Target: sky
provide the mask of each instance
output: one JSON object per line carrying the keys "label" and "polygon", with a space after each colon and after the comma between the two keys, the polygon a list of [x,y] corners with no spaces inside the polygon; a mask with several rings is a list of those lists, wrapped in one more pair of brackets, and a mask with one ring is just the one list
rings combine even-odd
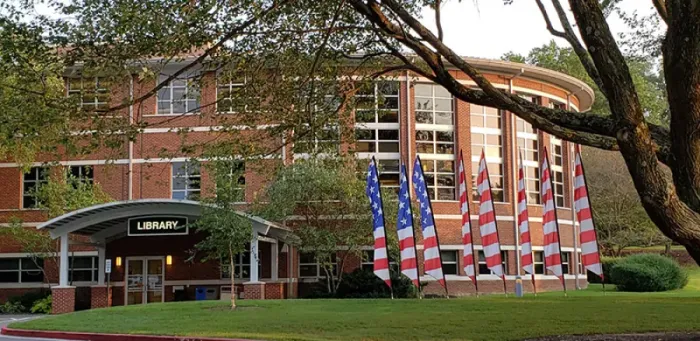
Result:
{"label": "sky", "polygon": [[[445,36],[445,43],[459,54],[464,56],[490,58],[499,59],[505,52],[512,51],[526,55],[533,47],[537,47],[547,43],[553,38],[546,29],[545,22],[534,0],[515,0],[512,5],[504,6],[502,0],[467,0],[457,1],[453,0],[443,4],[442,15],[443,29]],[[650,14],[653,10],[651,0],[622,0],[621,7],[624,11],[630,13],[636,10],[641,14]],[[611,29],[615,34],[629,30],[616,13],[612,13],[608,19]],[[431,9],[427,9],[423,11],[424,17],[421,22],[428,27],[434,28],[434,13]],[[556,38],[557,43],[562,46],[569,46],[564,40]],[[548,8],[550,16],[555,15],[553,8]],[[557,23],[556,18],[552,19]]]}

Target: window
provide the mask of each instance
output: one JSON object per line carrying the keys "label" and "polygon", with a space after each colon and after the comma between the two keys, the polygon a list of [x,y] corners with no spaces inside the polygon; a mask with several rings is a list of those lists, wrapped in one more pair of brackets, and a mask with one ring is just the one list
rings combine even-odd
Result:
{"label": "window", "polygon": [[[317,262],[315,253],[299,253],[299,274],[301,278],[313,278],[326,277],[326,272],[324,269],[323,264]],[[332,271],[334,276],[336,275],[337,271],[336,255],[334,252],[329,260],[333,267]]]}
{"label": "window", "polygon": [[32,167],[28,172],[24,174],[23,179],[23,198],[22,207],[26,209],[30,208],[34,208],[38,207],[37,196],[36,192],[40,186],[48,181],[48,170],[44,168],[40,167]]}
{"label": "window", "polygon": [[535,274],[539,274],[544,275],[545,273],[545,263],[544,252],[542,251],[533,251],[534,253],[533,257],[534,259],[534,268]]}
{"label": "window", "polygon": [[98,282],[98,258],[89,256],[85,257],[69,257],[69,281],[82,282]]}
{"label": "window", "polygon": [[379,167],[379,175],[380,183],[383,189],[391,189],[398,193],[399,187],[399,172],[400,172],[398,160],[377,160]]}
{"label": "window", "polygon": [[105,110],[109,108],[109,91],[107,82],[104,79],[96,77],[89,78],[67,78],[68,96],[79,99],[81,107],[86,110]]}
{"label": "window", "polygon": [[[478,273],[482,275],[493,274],[493,272],[488,268],[483,250],[478,250]],[[505,276],[508,274],[508,270],[507,261],[508,260],[506,251],[501,251],[502,265]]]}
{"label": "window", "polygon": [[93,184],[94,180],[93,166],[85,165],[87,166],[70,166],[68,170],[70,178],[75,181],[84,182],[82,183]]}
{"label": "window", "polygon": [[478,201],[479,199],[476,183],[477,177],[478,165],[483,150],[485,154],[494,202],[505,202],[504,191],[503,149],[502,128],[502,112],[495,108],[488,107],[470,104],[471,136],[472,182],[473,200]]}
{"label": "window", "polygon": [[540,160],[539,153],[538,131],[527,122],[519,118],[516,118],[517,147],[522,159],[524,174],[524,179],[526,195],[528,204],[541,204],[539,164]]}
{"label": "window", "polygon": [[442,267],[444,275],[459,275],[458,268],[458,251],[449,250],[447,251],[441,251]]}
{"label": "window", "polygon": [[355,126],[356,148],[356,152],[367,153],[399,153],[399,82],[393,82],[385,81],[373,83],[358,92],[355,98],[355,108],[356,122]]}
{"label": "window", "polygon": [[44,275],[41,267],[43,267],[43,259],[38,259],[34,260],[30,258],[0,258],[0,283],[35,283],[44,281]]}
{"label": "window", "polygon": [[[245,251],[242,253],[240,253],[234,256],[235,258],[235,266],[234,273],[235,279],[246,279],[250,278],[250,251]],[[221,259],[221,279],[231,279],[230,266],[230,259]],[[261,262],[258,263],[259,273],[261,273]]]}
{"label": "window", "polygon": [[454,101],[451,94],[444,88],[440,86],[429,84],[416,84],[415,89],[416,129],[416,141],[418,153],[455,155],[454,140]]}
{"label": "window", "polygon": [[[175,115],[193,113],[198,112],[200,107],[200,92],[193,75],[186,76],[182,75],[170,81],[158,91],[157,98],[157,115]],[[161,75],[159,78],[159,83],[165,81],[170,75]]]}
{"label": "window", "polygon": [[311,129],[306,131],[295,132],[298,134],[303,134],[294,140],[293,150],[295,154],[308,154],[331,153],[336,153],[339,151],[340,135],[338,126],[334,124],[326,124],[321,127],[316,128],[306,125],[306,129]]}
{"label": "window", "polygon": [[231,188],[234,192],[235,196],[239,202],[246,202],[245,193],[245,187],[246,183],[245,172],[245,162],[241,161],[234,161],[230,170],[229,177],[229,181],[231,181]]}
{"label": "window", "polygon": [[551,135],[551,159],[552,183],[555,202],[557,207],[565,207],[564,184],[563,157],[563,153],[562,140]]}
{"label": "window", "polygon": [[424,172],[424,176],[431,199],[436,200],[455,200],[455,161],[431,160],[421,160]]}
{"label": "window", "polygon": [[250,89],[252,79],[248,76],[240,74],[230,73],[221,73],[217,75],[217,112],[227,114],[250,111],[254,110],[260,107],[260,97],[252,93]]}
{"label": "window", "polygon": [[195,162],[177,162],[172,164],[172,198],[180,200],[199,200],[201,188],[201,177],[199,163]]}
{"label": "window", "polygon": [[570,264],[572,258],[571,256],[571,252],[562,252],[561,254],[562,270],[563,274],[568,274],[572,273],[570,272],[572,268]]}
{"label": "window", "polygon": [[[362,256],[362,260],[361,267],[364,271],[368,271],[373,272],[374,268],[374,250],[364,250]],[[397,273],[400,271],[398,263],[394,261],[390,258],[389,267],[392,272]]]}

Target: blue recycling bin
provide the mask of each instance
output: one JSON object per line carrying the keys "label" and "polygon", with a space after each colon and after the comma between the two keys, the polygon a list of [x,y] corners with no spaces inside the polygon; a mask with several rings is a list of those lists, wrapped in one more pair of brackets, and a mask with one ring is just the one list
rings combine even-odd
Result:
{"label": "blue recycling bin", "polygon": [[199,301],[202,300],[206,300],[206,288],[204,287],[196,287],[195,292],[195,300]]}

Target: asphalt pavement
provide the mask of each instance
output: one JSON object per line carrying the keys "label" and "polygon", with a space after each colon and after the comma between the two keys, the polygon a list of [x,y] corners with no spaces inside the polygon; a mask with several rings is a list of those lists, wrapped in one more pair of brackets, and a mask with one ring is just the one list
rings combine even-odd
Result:
{"label": "asphalt pavement", "polygon": [[[37,318],[41,318],[41,315],[4,315],[0,314],[0,328],[1,328],[11,323],[20,321],[24,321]],[[20,337],[0,335],[0,341],[69,341],[67,340],[52,339],[38,338]]]}

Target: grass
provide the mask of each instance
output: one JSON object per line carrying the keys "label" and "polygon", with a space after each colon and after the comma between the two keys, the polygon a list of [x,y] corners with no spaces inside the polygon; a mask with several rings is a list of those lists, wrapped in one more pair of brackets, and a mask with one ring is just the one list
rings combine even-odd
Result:
{"label": "grass", "polygon": [[479,298],[404,300],[318,300],[240,301],[240,309],[232,311],[226,309],[226,303],[216,301],[165,303],[92,310],[12,324],[12,328],[73,331],[247,338],[261,340],[474,340],[513,340],[550,335],[672,331],[700,331],[700,320],[696,317],[700,306],[700,270],[694,270],[692,287],[672,292],[643,294],[611,292],[603,293],[599,285],[583,291],[570,292],[568,297],[563,297],[562,293],[547,293],[522,298],[495,296],[483,296]]}

